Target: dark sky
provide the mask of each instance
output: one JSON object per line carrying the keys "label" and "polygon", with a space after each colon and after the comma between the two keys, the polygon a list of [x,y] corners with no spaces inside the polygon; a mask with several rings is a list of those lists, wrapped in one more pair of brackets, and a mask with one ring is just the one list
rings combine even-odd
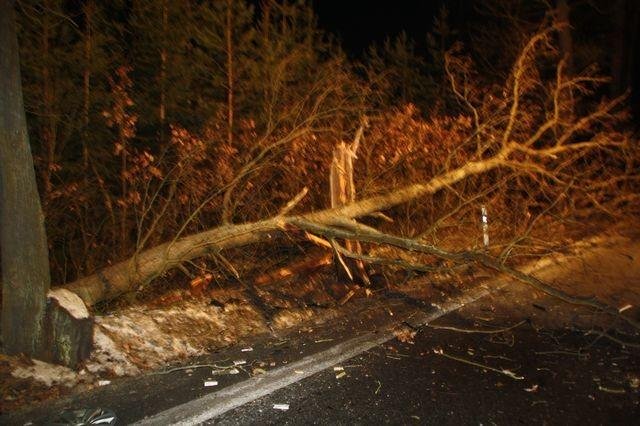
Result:
{"label": "dark sky", "polygon": [[387,37],[394,37],[403,30],[420,45],[424,43],[426,35],[431,29],[434,18],[437,14],[442,4],[446,4],[450,12],[452,27],[459,28],[466,13],[471,7],[471,0],[357,0],[314,0],[313,4],[317,14],[320,26],[324,29],[336,35],[342,40],[344,48],[351,54],[357,55],[373,42],[382,42]]}

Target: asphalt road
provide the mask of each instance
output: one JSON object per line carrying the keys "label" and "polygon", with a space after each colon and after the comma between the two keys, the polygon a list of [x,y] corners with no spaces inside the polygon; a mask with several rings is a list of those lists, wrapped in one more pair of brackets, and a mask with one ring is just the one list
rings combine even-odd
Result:
{"label": "asphalt road", "polygon": [[[578,354],[577,349],[587,343],[582,335],[568,332],[539,332],[524,324],[512,332],[493,335],[465,334],[442,330],[424,329],[416,334],[414,345],[393,340],[341,364],[346,374],[329,369],[208,421],[204,424],[238,425],[251,424],[434,424],[440,425],[521,424],[637,424],[640,414],[638,389],[632,387],[629,377],[640,372],[640,357],[614,344],[601,342]],[[472,362],[508,372],[502,373],[466,363],[460,360]],[[448,323],[460,324],[465,322],[452,315]],[[289,410],[273,409],[276,404],[288,404]]]}
{"label": "asphalt road", "polygon": [[[390,323],[398,324],[403,315],[409,315],[409,323],[416,327],[425,312],[398,300],[388,301],[381,313],[371,306],[369,317],[363,313],[309,330],[303,329],[289,336],[270,336],[227,349],[170,372],[150,374],[144,377],[118,380],[89,392],[0,418],[0,424],[45,424],[61,409],[102,406],[115,410],[122,425],[141,421],[151,424],[432,424],[636,424],[640,414],[640,351],[565,328],[538,327],[538,320],[523,322],[539,309],[526,297],[516,300],[509,293],[501,296],[509,310],[502,310],[493,295],[439,318],[436,323],[464,330],[493,330],[519,324],[516,328],[498,333],[470,333],[424,326],[417,331],[405,325],[402,339],[393,338],[387,329]],[[237,360],[247,361],[237,367],[239,374],[227,374]],[[223,400],[229,403],[221,411],[209,410]],[[211,379],[220,383],[209,388],[203,384]],[[240,350],[250,344],[254,350],[249,353]],[[536,305],[551,306],[537,298]],[[174,417],[162,415],[173,409]],[[569,309],[560,304],[557,309]]]}
{"label": "asphalt road", "polygon": [[[201,410],[211,401],[217,401],[220,394],[239,387],[240,391],[231,400],[231,407],[243,402],[242,389],[250,389],[255,397],[323,370],[393,338],[390,329],[406,318],[419,322],[431,318],[435,318],[485,294],[485,289],[477,288],[455,299],[437,306],[420,303],[421,307],[418,311],[415,305],[392,295],[383,300],[363,300],[353,307],[352,315],[314,326],[307,326],[280,336],[267,334],[197,359],[188,360],[182,365],[167,367],[165,371],[153,372],[141,377],[114,379],[111,384],[0,416],[0,424],[48,424],[62,410],[99,407],[112,409],[117,415],[120,424],[130,424],[141,421],[151,424],[172,424],[179,420],[188,419],[184,424],[195,424],[188,407],[194,406]],[[158,413],[177,408],[183,409],[177,416],[154,418]],[[217,381],[216,386],[203,386],[208,381]],[[248,353],[241,350],[250,346],[253,350]],[[240,365],[234,367],[234,361],[245,361]],[[228,374],[235,369],[238,374]],[[271,384],[265,387],[265,380]]]}

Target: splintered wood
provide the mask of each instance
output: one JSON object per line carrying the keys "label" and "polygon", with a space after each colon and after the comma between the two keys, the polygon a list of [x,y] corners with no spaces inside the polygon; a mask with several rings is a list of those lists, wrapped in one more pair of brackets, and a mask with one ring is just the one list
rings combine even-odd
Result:
{"label": "splintered wood", "polygon": [[291,277],[307,274],[326,265],[330,265],[332,261],[332,253],[320,253],[298,262],[293,263],[273,271],[268,272],[257,277],[254,281],[255,285],[265,285],[284,280]]}
{"label": "splintered wood", "polygon": [[[354,202],[356,198],[356,193],[353,175],[353,160],[357,158],[356,153],[362,136],[363,126],[357,132],[354,142],[348,145],[343,142],[339,143],[334,150],[330,170],[330,185],[331,207],[335,208],[347,205]],[[349,269],[349,264],[354,264],[358,271],[358,275],[363,282],[368,285],[370,281],[367,274],[362,260],[357,260],[346,263],[340,258],[339,254],[336,249],[336,258],[339,262],[338,268],[342,267],[350,280],[353,280],[353,274]],[[362,248],[359,241],[345,240],[345,249],[356,254],[362,254]]]}
{"label": "splintered wood", "polygon": [[201,295],[206,289],[208,285],[212,280],[213,278],[212,274],[207,273],[207,274],[195,278],[190,281],[190,290],[193,295]]}

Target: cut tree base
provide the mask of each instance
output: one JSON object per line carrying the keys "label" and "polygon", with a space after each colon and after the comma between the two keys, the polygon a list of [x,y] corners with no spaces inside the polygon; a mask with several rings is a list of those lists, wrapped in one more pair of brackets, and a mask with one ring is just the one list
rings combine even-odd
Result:
{"label": "cut tree base", "polygon": [[76,294],[64,289],[56,289],[49,292],[47,299],[47,309],[45,319],[45,333],[44,360],[72,368],[77,367],[79,363],[89,357],[93,343],[93,330],[94,322],[84,303]]}

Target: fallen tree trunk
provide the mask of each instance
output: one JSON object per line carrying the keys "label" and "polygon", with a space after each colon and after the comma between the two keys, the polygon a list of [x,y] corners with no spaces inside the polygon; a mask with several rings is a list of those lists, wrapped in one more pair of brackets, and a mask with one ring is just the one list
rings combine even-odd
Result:
{"label": "fallen tree trunk", "polygon": [[[483,96],[481,100],[468,97],[473,91],[461,90],[455,75],[462,74],[466,85],[469,71],[462,60],[448,54],[446,71],[455,94],[474,114],[473,134],[466,140],[477,144],[474,159],[455,169],[439,175],[424,183],[410,185],[390,193],[373,197],[342,206],[294,217],[286,215],[302,194],[294,199],[277,216],[257,222],[237,225],[229,224],[207,231],[178,239],[139,253],[128,259],[63,287],[77,294],[89,306],[106,299],[110,299],[131,291],[184,262],[207,254],[268,240],[300,219],[310,223],[327,226],[343,226],[352,219],[381,211],[423,196],[431,195],[468,177],[485,173],[498,167],[517,169],[558,182],[562,181],[573,162],[581,161],[585,153],[592,150],[625,148],[628,136],[611,130],[625,115],[614,112],[626,98],[621,97],[599,104],[583,115],[566,118],[559,114],[575,99],[564,95],[570,91],[577,93],[591,93],[591,85],[600,81],[589,74],[566,77],[563,71],[565,65],[562,60],[557,64],[555,80],[547,84],[538,78],[542,73],[536,63],[537,58],[545,52],[553,54],[552,39],[557,27],[549,26],[534,34],[523,47],[515,62],[510,76],[495,97]],[[230,194],[229,190],[224,197],[227,208]],[[259,157],[243,169],[257,163]]]}
{"label": "fallen tree trunk", "polygon": [[[141,252],[129,259],[105,268],[92,275],[77,280],[62,287],[75,293],[89,306],[105,300],[109,300],[131,291],[189,260],[227,249],[267,241],[287,227],[289,216],[279,215],[257,222],[234,225],[225,225],[211,230],[181,238]],[[462,167],[437,177],[425,184],[414,184],[388,194],[373,197],[340,207],[306,214],[301,217],[307,221],[327,225],[340,225],[344,220],[363,216],[393,207],[425,195],[430,195],[470,176],[484,173],[503,164],[504,152],[488,160],[467,163]]]}
{"label": "fallen tree trunk", "polygon": [[[640,322],[628,316],[621,315],[621,311],[592,297],[583,297],[571,295],[552,286],[531,275],[524,273],[501,262],[496,258],[481,252],[468,251],[456,252],[450,252],[416,240],[383,233],[364,225],[354,222],[349,223],[343,222],[341,228],[323,225],[307,221],[301,217],[292,217],[287,225],[329,238],[343,238],[379,244],[386,244],[407,250],[427,254],[442,259],[461,264],[475,263],[494,270],[499,273],[504,273],[525,284],[570,304],[585,306],[623,320],[636,329],[640,330]],[[356,253],[352,253],[353,258],[361,258],[362,256]]]}

